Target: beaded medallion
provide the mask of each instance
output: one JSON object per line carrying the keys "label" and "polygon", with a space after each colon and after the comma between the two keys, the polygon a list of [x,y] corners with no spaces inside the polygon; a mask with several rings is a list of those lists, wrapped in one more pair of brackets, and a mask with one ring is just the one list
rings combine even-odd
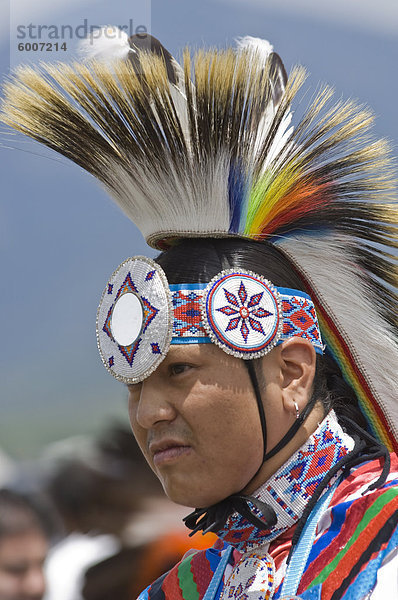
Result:
{"label": "beaded medallion", "polygon": [[162,269],[149,258],[138,256],[123,262],[112,275],[103,293],[97,314],[97,343],[103,363],[113,376],[124,383],[138,383],[150,375],[157,367],[167,354],[172,336],[172,315],[171,296],[167,280]]}
{"label": "beaded medallion", "polygon": [[274,592],[275,580],[275,566],[272,557],[268,554],[262,554],[256,551],[243,556],[239,562],[235,565],[226,583],[222,593],[221,600],[227,600],[231,599],[238,600],[271,600]]}
{"label": "beaded medallion", "polygon": [[276,344],[281,336],[283,319],[280,298],[277,290],[268,280],[252,272],[241,269],[223,271],[211,280],[205,292],[203,318],[205,326],[213,342],[219,346],[227,353],[239,358],[258,358],[269,352]]}

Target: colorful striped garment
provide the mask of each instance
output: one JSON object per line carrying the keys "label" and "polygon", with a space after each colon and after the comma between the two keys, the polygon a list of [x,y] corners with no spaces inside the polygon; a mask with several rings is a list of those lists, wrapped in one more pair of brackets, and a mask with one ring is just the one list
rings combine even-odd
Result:
{"label": "colorful striped garment", "polygon": [[[230,517],[219,539],[212,548],[189,555],[167,573],[161,577],[139,596],[139,600],[231,600],[289,600],[296,597],[305,600],[390,600],[398,598],[398,458],[391,454],[391,469],[385,485],[373,490],[367,488],[380,477],[382,463],[380,459],[361,464],[329,487],[330,501],[317,520],[313,540],[303,548],[303,531],[293,556],[300,552],[306,557],[303,572],[294,593],[286,594],[285,586],[286,564],[297,522],[305,506],[304,497],[310,498],[316,486],[321,484],[321,471],[329,468],[349,449],[351,438],[343,433],[332,412],[322,423],[302,448],[297,451],[285,465],[262,486],[256,495],[266,500],[277,495],[280,508],[277,527],[281,520],[285,525],[280,527],[276,538],[274,529],[267,532],[258,530],[237,514]],[[228,554],[229,558],[220,583],[213,594],[205,596],[220,561]],[[290,474],[296,476],[291,486],[287,486]],[[326,448],[320,448],[322,442],[326,442]]]}

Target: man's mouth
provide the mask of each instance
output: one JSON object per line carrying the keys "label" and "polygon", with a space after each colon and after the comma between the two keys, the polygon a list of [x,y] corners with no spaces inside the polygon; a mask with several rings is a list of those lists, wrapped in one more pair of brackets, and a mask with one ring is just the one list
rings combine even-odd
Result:
{"label": "man's mouth", "polygon": [[172,462],[187,454],[192,450],[191,446],[184,444],[184,442],[169,439],[169,440],[154,441],[149,444],[149,450],[152,456],[154,464],[158,466],[163,463]]}

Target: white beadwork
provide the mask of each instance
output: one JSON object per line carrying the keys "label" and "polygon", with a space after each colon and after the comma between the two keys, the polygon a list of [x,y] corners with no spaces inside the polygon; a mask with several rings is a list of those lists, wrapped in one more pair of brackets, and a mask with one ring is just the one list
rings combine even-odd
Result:
{"label": "white beadwork", "polygon": [[222,272],[211,280],[205,291],[202,309],[202,316],[205,327],[212,341],[220,347],[227,353],[239,358],[249,359],[261,357],[268,353],[278,342],[282,334],[283,318],[280,297],[275,287],[265,278],[250,271],[242,269],[229,269]]}
{"label": "white beadwork", "polygon": [[[172,335],[172,315],[171,295],[165,274],[159,265],[147,257],[138,256],[124,261],[111,276],[103,293],[97,313],[97,342],[102,361],[109,372],[117,379],[128,384],[138,383],[150,375],[164,359],[168,351]],[[126,347],[116,341],[112,326],[113,314],[121,298],[127,294],[135,296],[136,300],[130,307],[139,305],[142,313],[140,326],[137,325],[140,317],[138,309],[130,310],[129,318],[135,320],[134,325],[126,321],[126,330],[138,332],[137,338]],[[124,329],[119,318],[117,328],[120,333]],[[123,312],[122,317],[128,316],[128,312]]]}
{"label": "white beadwork", "polygon": [[227,600],[231,599],[238,600],[270,600],[274,594],[275,576],[275,566],[272,557],[266,553],[262,553],[257,550],[244,555],[234,567],[222,592],[221,600]]}

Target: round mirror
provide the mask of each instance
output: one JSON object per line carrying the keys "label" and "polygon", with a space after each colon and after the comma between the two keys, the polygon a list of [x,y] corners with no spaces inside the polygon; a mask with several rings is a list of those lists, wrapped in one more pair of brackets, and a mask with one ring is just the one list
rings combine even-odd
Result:
{"label": "round mirror", "polygon": [[124,293],[117,301],[113,309],[111,319],[111,329],[113,337],[120,346],[129,346],[136,341],[140,334],[142,329],[143,319],[143,310],[141,301],[134,293]]}

